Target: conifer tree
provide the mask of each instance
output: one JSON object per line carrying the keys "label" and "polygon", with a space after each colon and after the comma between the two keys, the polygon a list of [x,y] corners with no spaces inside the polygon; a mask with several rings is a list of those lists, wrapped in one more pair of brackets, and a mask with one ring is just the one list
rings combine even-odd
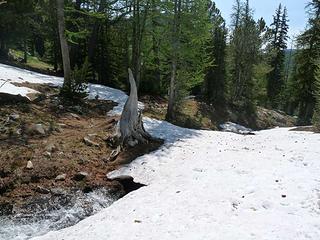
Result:
{"label": "conifer tree", "polygon": [[288,33],[288,26],[287,11],[285,6],[282,10],[282,5],[280,4],[275,14],[273,23],[271,25],[271,42],[268,47],[270,57],[269,64],[272,69],[267,76],[267,93],[271,107],[274,108],[278,108],[281,101],[281,95],[284,85],[284,73],[285,55],[285,51],[287,47]]}
{"label": "conifer tree", "polygon": [[213,64],[210,66],[206,75],[204,89],[205,96],[208,102],[212,103],[216,106],[221,106],[225,105],[225,101],[226,85],[225,81],[226,75],[225,56],[226,58],[226,44],[227,30],[225,25],[225,21],[221,15],[220,11],[216,7],[213,2],[209,10],[210,17],[210,21],[212,25],[211,34],[211,38],[208,44],[208,50],[210,58]]}
{"label": "conifer tree", "polygon": [[316,79],[316,74],[318,67],[317,65],[320,57],[320,2],[317,0],[312,0],[308,5],[309,20],[307,29],[298,37],[298,45],[300,49],[295,59],[295,72],[293,77],[295,85],[294,88],[297,89],[297,98],[296,100],[299,104],[298,110],[299,124],[310,124],[312,119],[313,114],[316,102],[314,94],[314,90]]}
{"label": "conifer tree", "polygon": [[261,43],[260,34],[260,29],[253,19],[252,11],[249,5],[249,1],[247,0],[243,3],[237,0],[234,8],[235,10],[233,17],[233,30],[231,38],[231,46],[230,46],[232,54],[231,71],[231,101],[239,107],[249,114],[255,112],[255,107],[253,90],[254,86],[253,74],[254,66],[257,60]]}
{"label": "conifer tree", "polygon": [[169,9],[168,13],[170,14],[169,31],[168,37],[169,41],[167,47],[168,60],[171,65],[166,67],[170,70],[169,99],[166,119],[170,120],[175,120],[181,101],[189,91],[193,87],[202,83],[205,75],[205,71],[210,63],[206,53],[206,47],[209,37],[209,33],[208,4],[208,0],[190,1],[175,0],[170,4],[168,5]]}
{"label": "conifer tree", "polygon": [[315,109],[313,117],[313,123],[317,131],[320,131],[320,62],[318,65],[318,71],[317,69],[315,80],[316,80],[314,85],[315,90],[314,93],[316,102],[315,105]]}

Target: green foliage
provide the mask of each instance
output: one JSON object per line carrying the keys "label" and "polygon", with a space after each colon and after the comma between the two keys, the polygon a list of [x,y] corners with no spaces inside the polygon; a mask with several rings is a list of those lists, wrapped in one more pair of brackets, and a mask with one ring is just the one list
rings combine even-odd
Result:
{"label": "green foliage", "polygon": [[[299,108],[301,122],[310,122],[316,101],[314,90],[316,64],[320,55],[319,41],[319,0],[310,1],[310,19],[308,29],[299,38],[300,50],[297,54],[295,67],[285,72],[285,56],[288,28],[286,11],[282,8],[278,9],[274,17],[274,21],[267,33],[265,20],[254,21],[253,13],[247,0],[237,0],[234,8],[232,26],[229,33],[221,14],[214,1],[206,0],[193,1],[173,0],[155,0],[77,1],[65,0],[65,12],[66,34],[69,46],[72,72],[72,80],[70,85],[65,85],[62,90],[62,95],[71,98],[85,97],[87,81],[128,90],[127,69],[131,67],[139,78],[139,93],[167,96],[173,88],[174,109],[178,112],[187,94],[201,95],[204,100],[218,108],[226,107],[230,104],[248,115],[254,116],[256,104],[281,108],[286,107],[290,113],[296,113]],[[57,74],[62,72],[62,61],[57,23],[56,1],[46,0],[11,0],[0,6],[0,57],[7,58],[9,49],[21,58],[26,58],[28,64],[45,69],[52,65]],[[292,71],[294,75],[287,81],[285,75]],[[175,84],[169,86],[173,75]],[[268,46],[263,51],[261,46]]]}
{"label": "green foliage", "polygon": [[231,102],[248,113],[255,113],[255,102],[253,88],[254,90],[254,65],[258,62],[259,52],[262,42],[260,37],[261,31],[260,24],[256,24],[254,20],[253,21],[252,11],[249,5],[249,0],[244,3],[237,1],[234,7],[233,22],[233,30],[231,38],[231,44],[230,48],[231,52],[230,71],[231,75],[230,84]]}
{"label": "green foliage", "polygon": [[209,14],[210,20],[212,27],[210,31],[211,35],[208,43],[207,50],[210,60],[213,64],[208,67],[207,72],[205,79],[204,86],[204,93],[206,100],[210,103],[212,103],[216,106],[224,106],[226,102],[226,49],[227,45],[226,41],[227,35],[227,30],[225,25],[225,21],[222,17],[220,12],[213,3],[209,10]]}
{"label": "green foliage", "polygon": [[64,85],[61,89],[60,93],[64,98],[74,100],[85,98],[87,95],[87,85],[91,77],[91,70],[90,65],[88,61],[88,59],[86,59],[83,65],[79,68],[76,66],[72,72],[71,75],[69,84],[64,84]]}
{"label": "green foliage", "polygon": [[300,48],[295,58],[295,69],[292,82],[296,91],[296,96],[295,100],[298,110],[299,124],[310,124],[312,119],[313,114],[316,103],[316,100],[314,94],[315,90],[316,74],[318,67],[318,62],[320,58],[320,12],[320,1],[313,1],[308,5],[309,9],[309,23],[307,28],[304,33],[301,34],[298,39],[298,43]]}
{"label": "green foliage", "polygon": [[178,30],[175,36],[169,37],[169,39],[173,39],[168,48],[169,52],[168,51],[169,62],[175,55],[177,59],[177,68],[175,92],[175,102],[176,110],[179,111],[180,103],[190,91],[194,87],[202,84],[205,76],[205,72],[208,66],[210,66],[210,59],[207,52],[207,44],[210,38],[210,27],[209,15],[207,7],[207,0],[201,0],[188,3],[182,3],[181,12],[178,13]]}
{"label": "green foliage", "polygon": [[315,107],[315,109],[313,117],[313,123],[316,129],[320,132],[320,64],[318,64],[318,68],[316,78],[316,80],[314,84],[315,85],[314,88],[315,89],[314,94],[316,102]]}
{"label": "green foliage", "polygon": [[282,96],[284,89],[284,79],[285,75],[284,71],[285,63],[285,51],[287,47],[288,33],[288,26],[287,11],[285,6],[283,9],[281,4],[280,4],[274,16],[274,20],[269,31],[269,36],[270,38],[268,46],[269,64],[272,68],[266,77],[268,78],[267,85],[267,91],[268,97],[270,104],[273,108],[278,108],[282,102]]}
{"label": "green foliage", "polygon": [[267,80],[268,82],[267,76],[270,72],[272,69],[269,64],[268,65],[266,61],[261,61],[261,62],[255,65],[254,66],[254,81],[255,83],[253,93],[254,91],[254,98],[257,102],[258,107],[259,106],[266,106],[268,102],[267,93]]}

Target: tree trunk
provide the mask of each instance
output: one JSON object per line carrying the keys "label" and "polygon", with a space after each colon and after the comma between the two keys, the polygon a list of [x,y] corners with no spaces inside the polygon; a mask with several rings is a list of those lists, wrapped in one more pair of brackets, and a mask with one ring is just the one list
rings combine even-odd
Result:
{"label": "tree trunk", "polygon": [[132,40],[133,40],[132,45],[132,59],[133,75],[135,79],[137,87],[138,88],[139,88],[140,82],[140,36],[140,26],[141,28],[140,21],[140,1],[138,0],[134,0],[133,7],[133,28],[132,35],[133,33]]}
{"label": "tree trunk", "polygon": [[120,123],[121,144],[124,145],[134,146],[140,143],[145,143],[152,139],[151,135],[148,134],[143,127],[142,116],[138,109],[138,97],[136,83],[131,69],[129,69],[129,79],[131,90],[130,88],[130,93],[129,97],[126,102],[121,116]]}
{"label": "tree trunk", "polygon": [[64,75],[64,87],[67,87],[69,90],[71,87],[71,71],[70,58],[68,45],[67,40],[65,34],[65,26],[64,7],[64,0],[57,0],[57,14],[58,24],[59,34],[61,49],[63,65]]}
{"label": "tree trunk", "polygon": [[167,114],[166,118],[167,120],[171,120],[175,119],[175,115],[176,111],[175,106],[175,94],[176,76],[177,68],[176,64],[176,60],[174,60],[172,64],[172,69],[170,82],[169,95],[169,99],[168,103]]}
{"label": "tree trunk", "polygon": [[148,1],[145,7],[142,17],[141,16],[141,11],[140,0],[134,0],[133,3],[133,21],[132,42],[132,62],[133,72],[137,87],[138,90],[140,85],[141,79],[141,50],[142,40],[146,22],[148,11],[149,5]]}
{"label": "tree trunk", "polygon": [[[155,57],[154,58],[154,62],[155,68],[153,73],[154,75],[153,79],[155,80],[150,83],[153,85],[152,90],[155,93],[159,93],[160,89],[161,81],[160,59],[159,54],[159,41],[157,41],[156,34],[154,33],[152,35],[152,49]],[[152,0],[152,17],[151,26],[153,30],[155,32],[157,27],[157,23],[155,19],[157,14],[157,7],[155,1],[156,0]]]}
{"label": "tree trunk", "polygon": [[175,0],[174,9],[174,18],[172,36],[172,45],[173,51],[172,62],[172,66],[169,93],[169,98],[167,112],[166,119],[169,120],[173,120],[175,119],[176,111],[176,106],[175,108],[176,102],[176,84],[177,68],[177,64],[178,60],[177,57],[177,53],[179,46],[179,17],[181,9],[181,0]]}
{"label": "tree trunk", "polygon": [[27,41],[25,38],[23,45],[24,50],[24,54],[23,63],[27,63],[27,50],[28,52],[27,45]]}

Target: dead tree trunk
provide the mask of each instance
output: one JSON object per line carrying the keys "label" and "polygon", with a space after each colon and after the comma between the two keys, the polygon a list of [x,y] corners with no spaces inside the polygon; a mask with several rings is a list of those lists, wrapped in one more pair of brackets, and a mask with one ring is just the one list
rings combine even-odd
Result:
{"label": "dead tree trunk", "polygon": [[126,102],[121,116],[120,123],[120,127],[121,141],[122,145],[126,145],[133,146],[137,145],[139,143],[146,143],[152,139],[151,135],[146,132],[143,126],[142,118],[142,114],[138,109],[138,99],[137,88],[135,80],[131,69],[129,69],[129,79],[131,90],[130,88],[130,93],[129,97]]}

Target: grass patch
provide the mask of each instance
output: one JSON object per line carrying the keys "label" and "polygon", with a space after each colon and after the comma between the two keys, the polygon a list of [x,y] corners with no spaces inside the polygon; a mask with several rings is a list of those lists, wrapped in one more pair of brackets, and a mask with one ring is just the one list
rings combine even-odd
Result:
{"label": "grass patch", "polygon": [[[53,66],[50,64],[45,62],[39,58],[35,56],[31,56],[29,53],[27,56],[27,63],[22,63],[25,65],[34,68],[38,69],[43,70],[53,69]],[[10,55],[12,55],[14,59],[22,59],[24,58],[24,54],[23,51],[18,50],[10,49]]]}

